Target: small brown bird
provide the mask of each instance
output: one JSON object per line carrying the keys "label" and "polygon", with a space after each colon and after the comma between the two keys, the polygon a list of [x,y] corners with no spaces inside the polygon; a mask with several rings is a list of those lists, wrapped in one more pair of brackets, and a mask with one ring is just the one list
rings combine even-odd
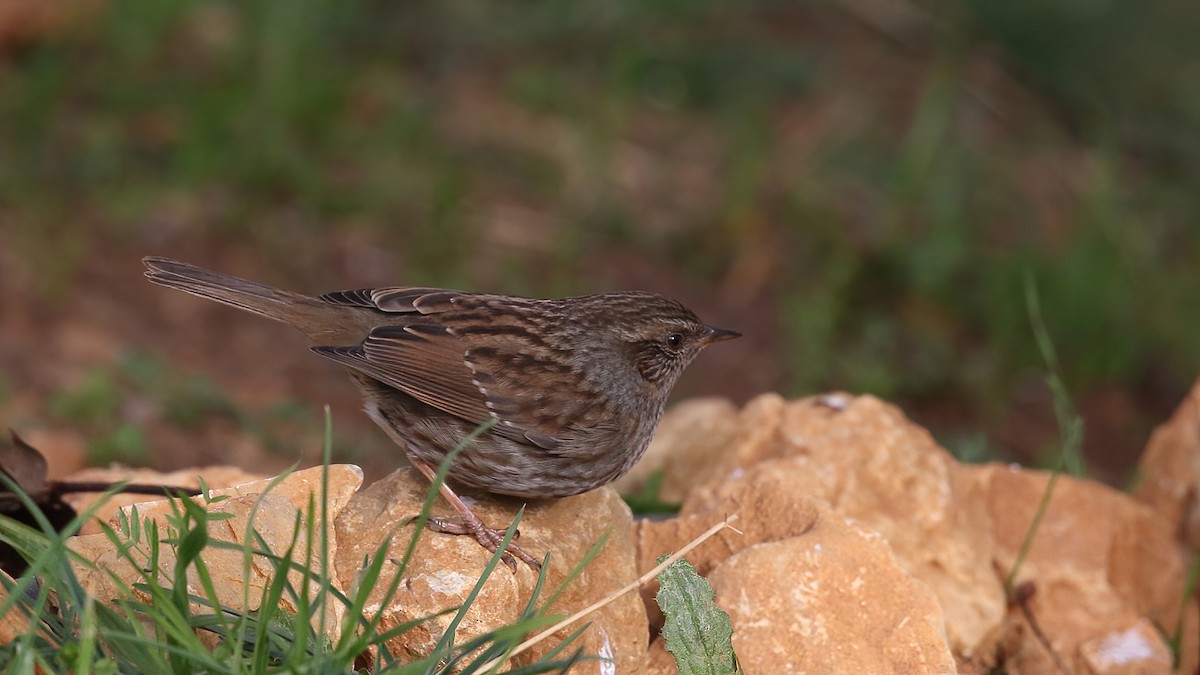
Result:
{"label": "small brown bird", "polygon": [[[494,419],[496,423],[456,457],[447,476],[455,485],[495,494],[534,499],[569,496],[592,490],[622,477],[643,455],[671,390],[685,367],[708,344],[740,336],[735,332],[706,326],[686,307],[661,295],[645,292],[608,293],[560,299],[537,299],[415,287],[391,287],[333,292],[314,297],[292,293],[170,259],[144,257],[150,281],[288,323],[304,333],[315,352],[345,366],[364,396],[366,413],[405,451],[413,465],[431,481],[444,456],[480,425]],[[504,531],[486,528],[448,485],[441,492],[462,519],[462,524],[436,519],[430,523],[436,531],[473,535],[487,550],[496,551]],[[536,570],[538,562],[512,543],[504,558],[512,566],[511,552]]]}

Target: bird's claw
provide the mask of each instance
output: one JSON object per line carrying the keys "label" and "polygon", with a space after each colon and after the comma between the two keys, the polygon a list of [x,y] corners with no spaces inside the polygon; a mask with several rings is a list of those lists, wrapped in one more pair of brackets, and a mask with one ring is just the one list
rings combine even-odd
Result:
{"label": "bird's claw", "polygon": [[[471,536],[484,548],[490,552],[495,553],[503,542],[507,531],[489,528],[478,521],[473,522],[451,518],[431,517],[428,522],[428,528],[433,531],[452,535]],[[521,548],[516,542],[520,536],[520,531],[516,530],[500,559],[515,573],[516,563],[514,555],[536,572],[540,570],[541,564]]]}

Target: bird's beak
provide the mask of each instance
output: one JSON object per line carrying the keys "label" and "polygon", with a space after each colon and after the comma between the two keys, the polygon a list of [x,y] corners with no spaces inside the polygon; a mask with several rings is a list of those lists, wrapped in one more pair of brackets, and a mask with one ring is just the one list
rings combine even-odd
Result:
{"label": "bird's beak", "polygon": [[742,336],[737,332],[720,328],[708,327],[708,334],[702,338],[702,344],[706,346],[713,343],[733,339]]}

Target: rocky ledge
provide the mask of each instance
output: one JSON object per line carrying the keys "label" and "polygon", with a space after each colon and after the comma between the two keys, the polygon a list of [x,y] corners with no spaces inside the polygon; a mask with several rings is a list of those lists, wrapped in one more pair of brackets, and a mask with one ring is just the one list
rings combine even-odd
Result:
{"label": "rocky ledge", "polygon": [[[717,602],[732,618],[735,650],[746,672],[873,673],[1196,673],[1200,631],[1196,599],[1184,597],[1186,564],[1200,539],[1200,384],[1173,417],[1155,432],[1143,457],[1141,481],[1133,496],[1092,481],[1000,464],[962,465],[895,407],[873,397],[832,394],[792,401],[764,394],[739,410],[724,400],[693,400],[670,409],[643,463],[616,486],[576,497],[528,504],[520,525],[522,547],[538,556],[551,553],[547,588],[554,588],[599,539],[608,537],[599,554],[555,601],[552,611],[571,613],[623,586],[724,517],[736,513],[739,531],[725,530],[687,555],[714,587]],[[364,559],[381,549],[393,560],[403,558],[427,489],[419,475],[405,468],[363,489],[357,467],[331,467],[329,562],[337,586],[354,589]],[[367,602],[386,628],[463,603],[490,556],[470,539],[430,533],[422,537],[392,599]],[[656,633],[661,622],[651,586],[622,597],[591,616],[579,646],[605,659],[586,662],[572,672],[676,672]],[[225,468],[194,470],[231,497],[211,505],[231,514],[223,533],[238,542],[252,513],[259,530],[289,532],[320,482],[320,468],[295,473],[273,488]],[[459,643],[516,619],[533,590],[537,575],[525,567],[496,570],[457,629]],[[72,546],[92,560],[111,561],[118,574],[83,574],[84,582],[103,600],[121,594],[121,564],[105,534],[77,536]],[[683,504],[677,517],[635,520],[617,490],[634,491],[659,472],[662,499]],[[387,646],[400,657],[427,654],[451,623],[443,616],[395,638]],[[474,504],[484,522],[505,526],[521,504],[512,500],[484,498]],[[231,588],[243,581],[241,554],[222,562],[216,552],[209,568],[224,571]],[[0,626],[0,639],[24,629],[8,618]],[[518,663],[554,647],[552,639],[517,659]],[[1045,512],[1031,540],[1029,534],[1042,500]],[[235,606],[243,596],[239,587],[226,598]],[[376,589],[391,581],[387,565]],[[1183,636],[1175,653],[1168,638]],[[165,507],[141,505],[143,515]]]}

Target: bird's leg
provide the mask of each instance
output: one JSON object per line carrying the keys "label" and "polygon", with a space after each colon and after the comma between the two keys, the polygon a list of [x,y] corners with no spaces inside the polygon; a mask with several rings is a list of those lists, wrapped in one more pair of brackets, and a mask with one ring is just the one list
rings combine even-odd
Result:
{"label": "bird's leg", "polygon": [[[428,522],[428,528],[436,532],[457,535],[470,535],[482,546],[492,553],[496,552],[503,540],[506,530],[499,530],[486,527],[483,523],[451,488],[443,481],[440,487],[440,493],[457,513],[461,522],[431,516]],[[515,572],[516,566],[513,556],[518,558],[536,572],[541,569],[541,564],[517,545],[515,540],[519,537],[519,530],[515,534],[502,555],[502,560]],[[436,480],[436,472],[428,463],[411,457],[410,462],[432,483]]]}

